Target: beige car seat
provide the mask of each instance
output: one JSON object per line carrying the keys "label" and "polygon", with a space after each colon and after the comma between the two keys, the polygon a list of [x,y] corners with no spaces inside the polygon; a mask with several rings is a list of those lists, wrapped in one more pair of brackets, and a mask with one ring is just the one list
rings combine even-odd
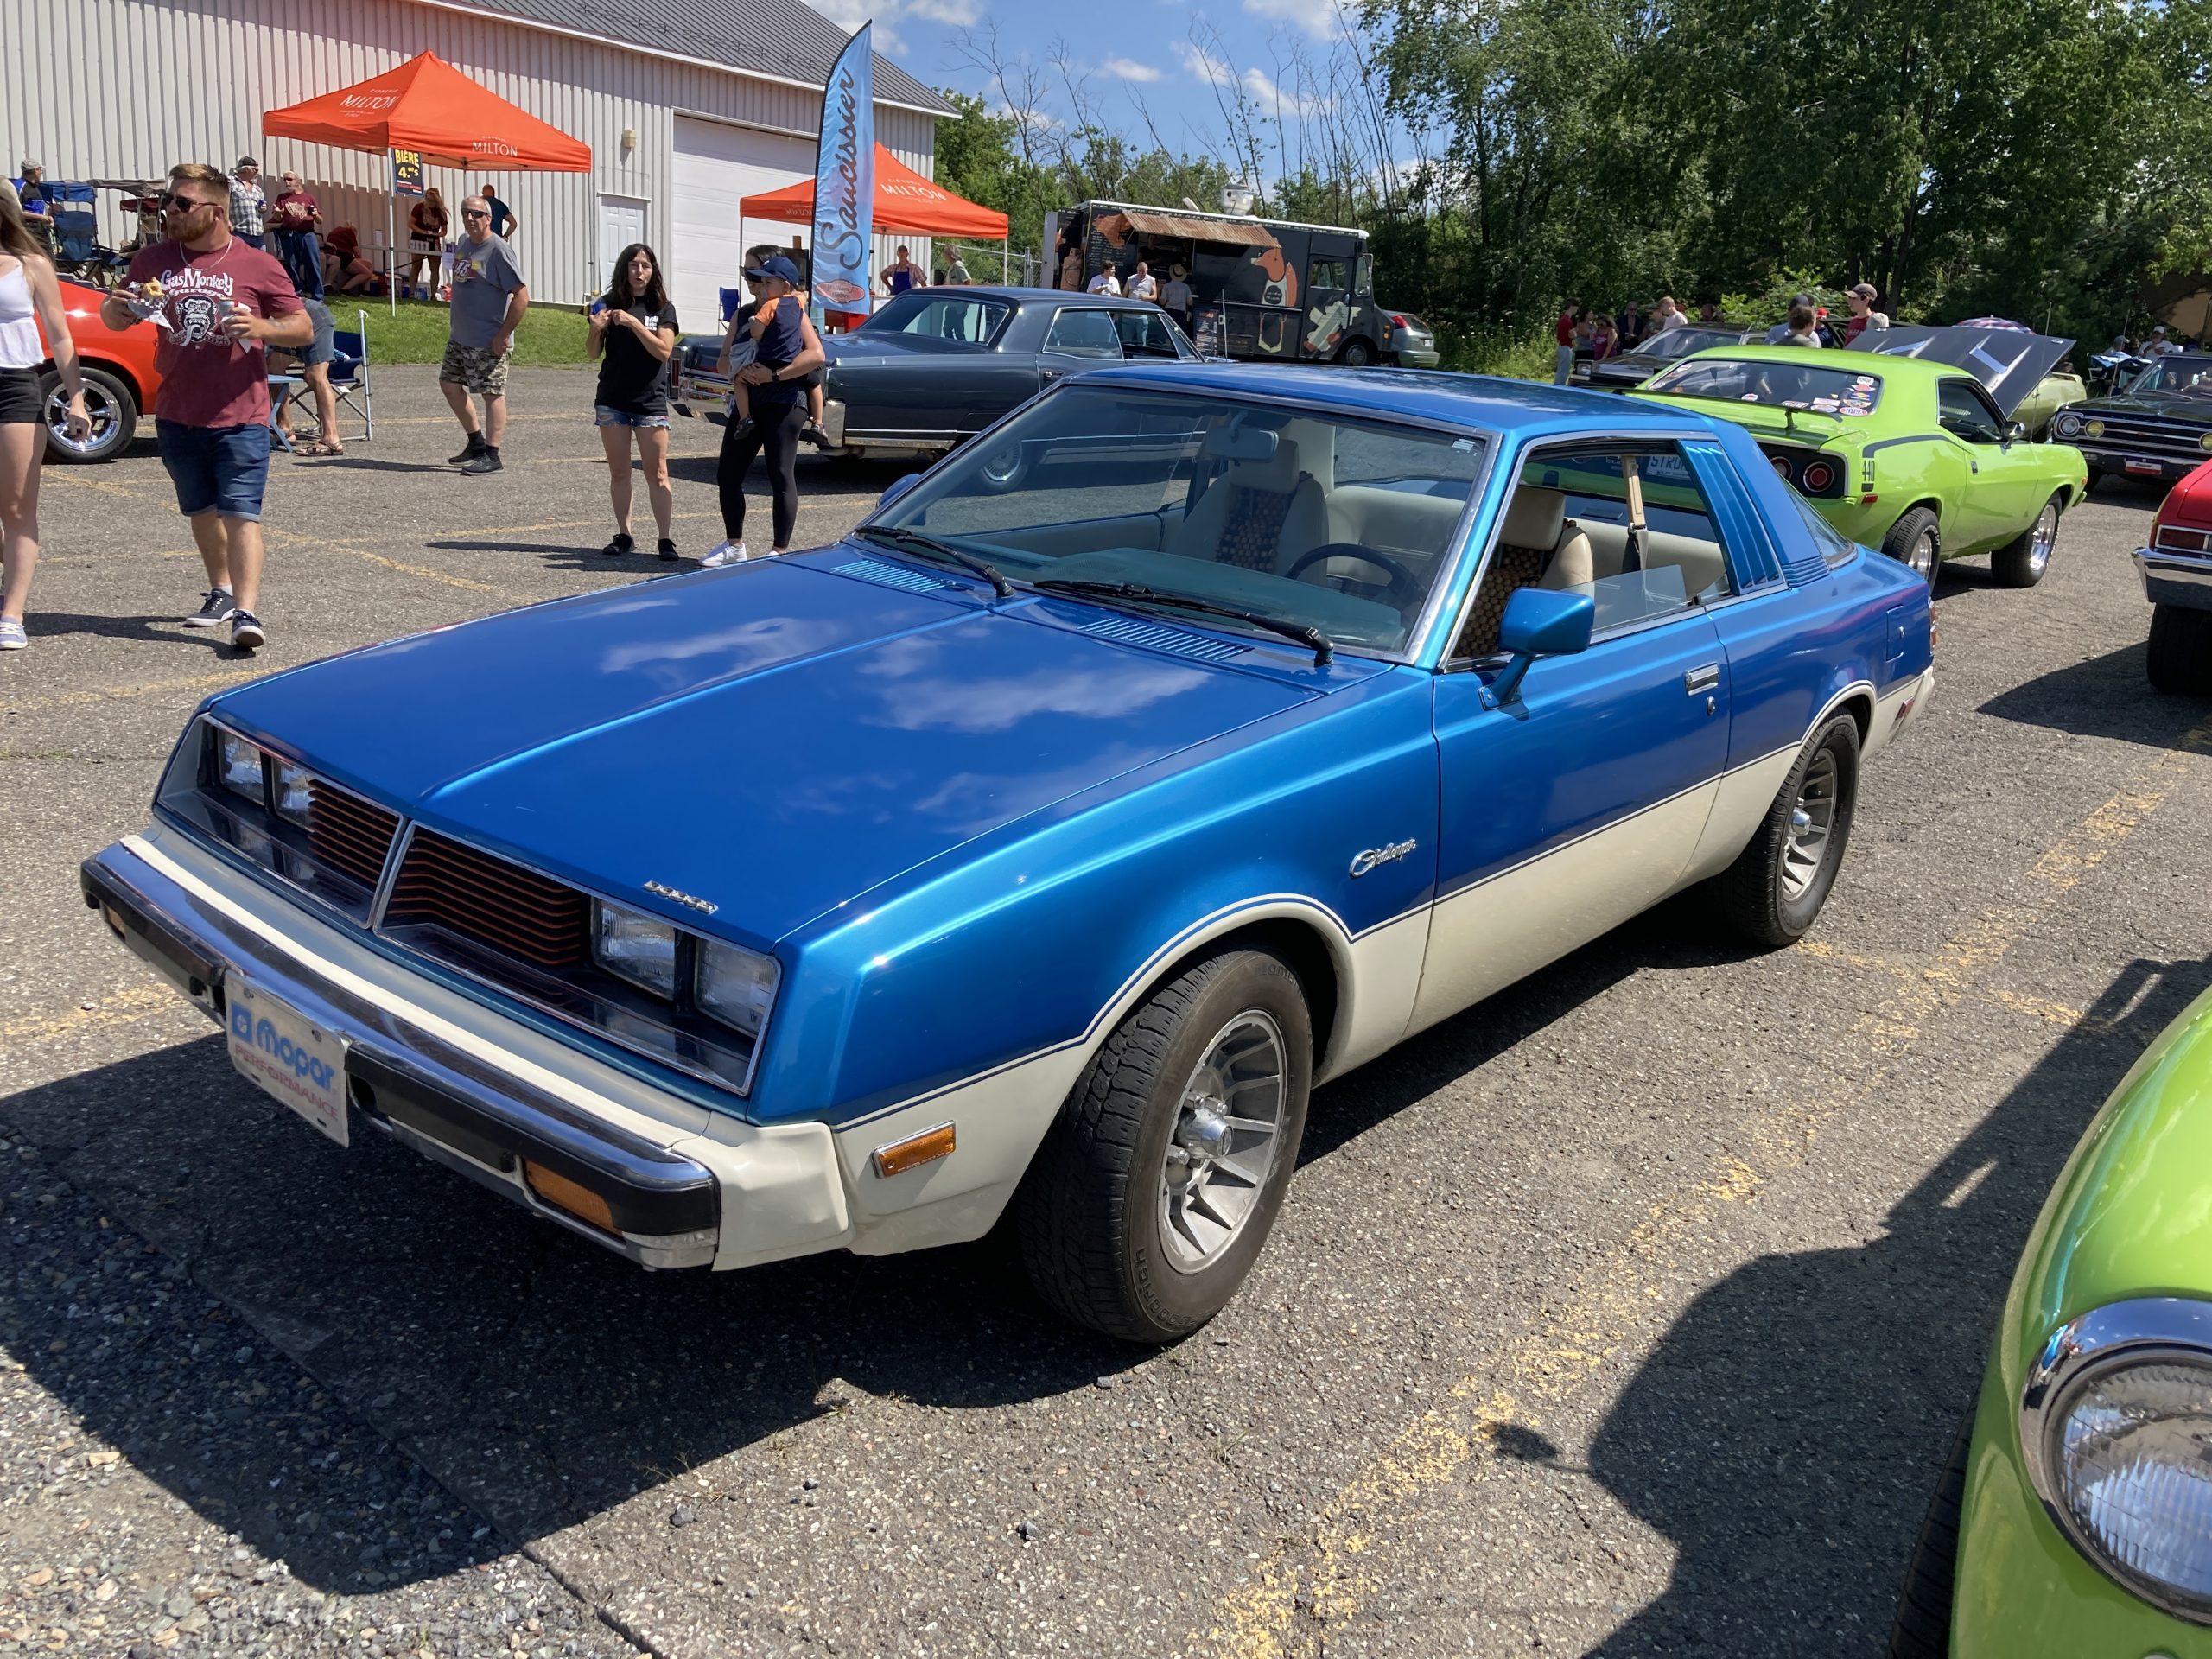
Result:
{"label": "beige car seat", "polygon": [[1209,486],[1195,508],[1165,538],[1163,551],[1173,555],[1274,573],[1285,572],[1299,556],[1330,540],[1327,502],[1319,483],[1300,469],[1299,444],[1281,437],[1270,460],[1236,461]]}
{"label": "beige car seat", "polygon": [[1576,522],[1565,516],[1565,494],[1555,489],[1522,484],[1510,501],[1500,534],[1459,639],[1455,655],[1482,657],[1497,653],[1503,612],[1513,592],[1531,585],[1557,590],[1596,581],[1591,541]]}

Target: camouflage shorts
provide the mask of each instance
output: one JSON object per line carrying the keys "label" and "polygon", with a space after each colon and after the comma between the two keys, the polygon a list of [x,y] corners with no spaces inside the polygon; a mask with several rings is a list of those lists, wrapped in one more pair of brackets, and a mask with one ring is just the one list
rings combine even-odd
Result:
{"label": "camouflage shorts", "polygon": [[470,391],[489,397],[504,397],[510,354],[497,353],[487,347],[470,347],[448,340],[437,377],[441,382],[461,384]]}

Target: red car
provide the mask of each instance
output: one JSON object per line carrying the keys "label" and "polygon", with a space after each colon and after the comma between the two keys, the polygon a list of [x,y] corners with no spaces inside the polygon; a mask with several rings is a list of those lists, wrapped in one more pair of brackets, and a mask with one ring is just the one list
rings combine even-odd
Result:
{"label": "red car", "polygon": [[86,404],[92,424],[90,438],[78,443],[63,436],[58,375],[50,360],[41,365],[41,389],[47,398],[48,456],[57,462],[105,461],[123,451],[132,440],[142,411],[149,407],[161,383],[155,365],[158,331],[153,323],[140,321],[121,333],[111,331],[99,318],[104,290],[65,277],[60,280],[61,296],[80,362]]}
{"label": "red car", "polygon": [[2147,657],[2148,678],[2158,690],[2182,695],[2212,696],[2212,461],[2204,462],[2179,480],[2169,493],[2154,518],[2149,545],[2133,555],[2153,610]]}

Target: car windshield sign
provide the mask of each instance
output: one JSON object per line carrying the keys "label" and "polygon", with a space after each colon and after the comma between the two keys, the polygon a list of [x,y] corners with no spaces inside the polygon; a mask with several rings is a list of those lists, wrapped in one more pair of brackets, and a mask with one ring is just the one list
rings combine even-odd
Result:
{"label": "car windshield sign", "polygon": [[1287,638],[1389,653],[1405,646],[1448,562],[1487,449],[1484,437],[1255,403],[1208,391],[1073,384],[1059,389],[948,458],[873,518],[878,556],[899,550],[900,531],[982,561],[1015,582],[1039,585],[1073,603],[1149,607],[1148,616],[1243,634],[1272,645]]}
{"label": "car windshield sign", "polygon": [[1821,362],[1737,358],[1705,358],[1677,365],[1645,383],[1643,391],[1682,397],[1743,403],[1840,416],[1866,416],[1879,404],[1881,377],[1864,372],[1856,365],[1832,366]]}

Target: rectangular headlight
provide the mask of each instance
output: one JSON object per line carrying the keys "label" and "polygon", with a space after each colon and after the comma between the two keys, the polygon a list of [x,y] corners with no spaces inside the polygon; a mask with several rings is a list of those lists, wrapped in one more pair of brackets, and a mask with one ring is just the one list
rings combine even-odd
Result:
{"label": "rectangular headlight", "polygon": [[676,993],[677,935],[673,925],[639,911],[600,900],[594,905],[593,956],[601,969],[671,1001]]}
{"label": "rectangular headlight", "polygon": [[265,804],[263,752],[256,746],[238,736],[218,728],[218,779],[225,788],[258,804]]}
{"label": "rectangular headlight", "polygon": [[741,947],[702,940],[699,941],[695,995],[700,1009],[734,1029],[758,1040],[775,995],[780,973],[775,959]]}
{"label": "rectangular headlight", "polygon": [[305,768],[280,760],[276,763],[276,807],[279,816],[304,828],[308,824],[312,777]]}

